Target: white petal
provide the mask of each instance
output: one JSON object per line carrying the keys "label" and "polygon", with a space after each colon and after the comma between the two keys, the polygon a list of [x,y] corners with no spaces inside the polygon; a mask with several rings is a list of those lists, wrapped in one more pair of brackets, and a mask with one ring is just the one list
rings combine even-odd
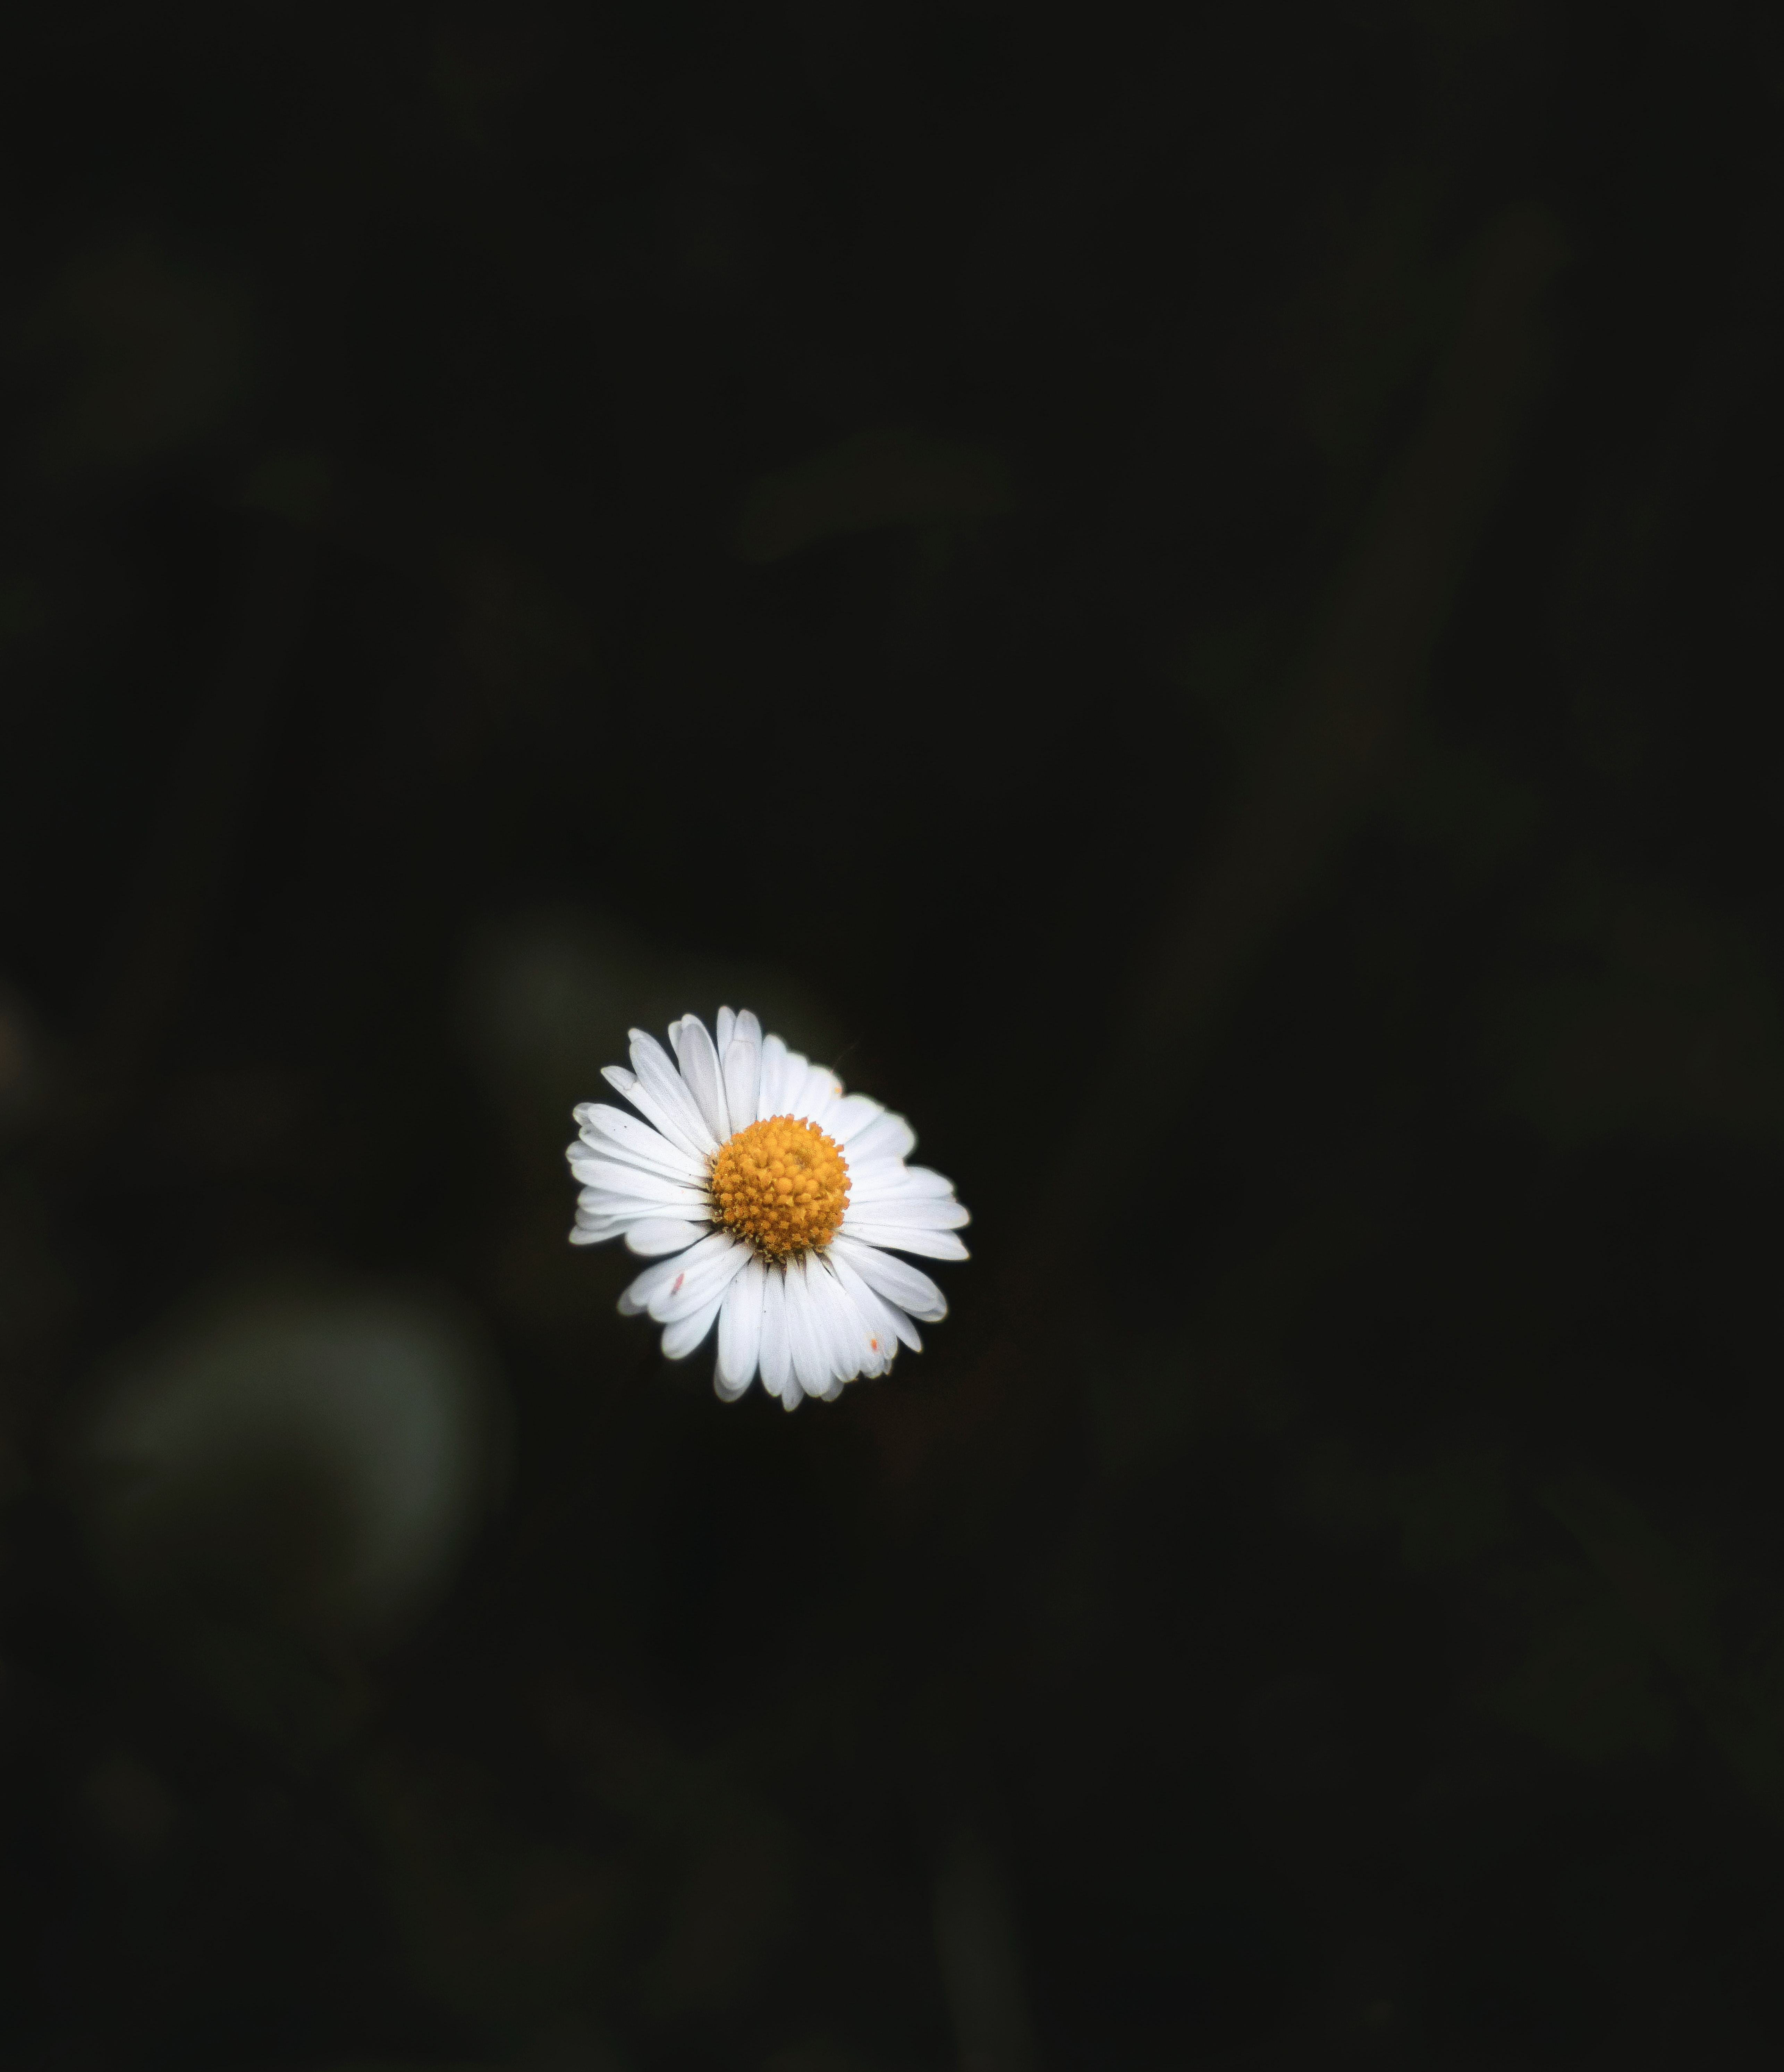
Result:
{"label": "white petal", "polygon": [[905,1117],[883,1110],[861,1128],[858,1134],[849,1140],[851,1166],[883,1157],[902,1160],[908,1156],[917,1140]]}
{"label": "white petal", "polygon": [[747,1246],[726,1235],[726,1248],[709,1253],[695,1263],[690,1252],[684,1261],[684,1271],[653,1293],[647,1305],[649,1314],[658,1322],[672,1323],[700,1309],[724,1293],[752,1256]]}
{"label": "white petal", "polygon": [[782,1093],[779,1105],[780,1112],[798,1114],[800,1108],[804,1090],[810,1070],[809,1062],[804,1054],[789,1049],[782,1066]]}
{"label": "white petal", "polygon": [[675,1039],[682,1076],[717,1148],[734,1133],[730,1120],[718,1054],[704,1024],[697,1015],[684,1016]]}
{"label": "white petal", "polygon": [[728,1288],[720,1315],[715,1383],[721,1395],[734,1398],[746,1390],[756,1371],[759,1351],[766,1272],[761,1261],[752,1256]]}
{"label": "white petal", "polygon": [[608,1209],[590,1206],[586,1197],[579,1197],[575,1217],[576,1228],[594,1234],[588,1241],[595,1241],[619,1234],[635,1223],[662,1215],[661,1204],[643,1204],[633,1208]]}
{"label": "white petal", "polygon": [[886,1161],[877,1162],[863,1171],[858,1171],[852,1158],[849,1162],[852,1182],[851,1200],[857,1202],[884,1198],[940,1199],[953,1196],[953,1184],[944,1177],[924,1168],[910,1168]]}
{"label": "white petal", "polygon": [[786,1274],[784,1268],[766,1268],[758,1361],[763,1386],[767,1393],[779,1398],[791,1379],[791,1355],[787,1331],[785,1295]]}
{"label": "white petal", "polygon": [[682,1178],[603,1157],[582,1145],[574,1148],[569,1163],[573,1174],[582,1185],[615,1193],[626,1193],[643,1199],[694,1202],[709,1205],[710,1198],[704,1189]]}
{"label": "white petal", "polygon": [[683,1359],[697,1349],[709,1333],[719,1314],[724,1295],[721,1292],[701,1308],[671,1324],[664,1332],[661,1349],[664,1357],[672,1360]]}
{"label": "white petal", "polygon": [[[579,1219],[570,1235],[570,1242],[578,1244],[602,1244],[620,1235],[627,1236],[649,1219],[643,1219],[593,1217],[579,1211]],[[688,1235],[678,1235],[674,1245],[665,1248],[673,1249],[685,1246],[697,1233],[693,1225],[676,1224],[676,1232],[687,1232]]]}
{"label": "white petal", "polygon": [[[700,1224],[679,1216],[665,1214],[659,1208],[654,1213],[627,1211],[607,1213],[578,1208],[578,1227],[607,1235],[621,1235],[626,1238],[629,1249],[650,1257],[686,1247],[711,1231],[711,1223]],[[652,1243],[652,1231],[662,1229],[661,1241]],[[638,1232],[644,1233],[643,1244],[632,1242]]]}
{"label": "white petal", "polygon": [[[665,1105],[638,1075],[619,1066],[603,1067],[602,1076],[639,1109],[656,1130],[689,1157],[701,1161],[709,1154],[680,1120],[680,1104]],[[677,1087],[681,1087],[680,1075],[670,1071]]]}
{"label": "white petal", "polygon": [[787,1267],[786,1278],[786,1309],[788,1338],[795,1377],[807,1394],[821,1394],[830,1377],[830,1365],[813,1292],[808,1281],[805,1255],[800,1255]]}
{"label": "white petal", "polygon": [[858,1370],[858,1359],[853,1359],[853,1348],[835,1305],[842,1298],[840,1285],[815,1254],[805,1254],[801,1260],[808,1297],[806,1311],[812,1326],[817,1346],[827,1371],[826,1388],[830,1382],[851,1379]]}
{"label": "white petal", "polygon": [[832,1252],[848,1260],[868,1285],[890,1303],[923,1322],[939,1322],[946,1315],[947,1305],[939,1286],[920,1269],[867,1242],[861,1241],[845,1228],[838,1231],[832,1244]]}
{"label": "white petal", "polygon": [[[717,1149],[719,1140],[714,1137],[686,1081],[669,1057],[647,1032],[634,1029],[630,1033],[631,1055],[640,1087],[676,1125],[676,1130],[664,1132],[685,1139],[690,1149],[708,1157]],[[652,1117],[663,1128],[660,1117]]]}
{"label": "white petal", "polygon": [[797,1089],[803,1086],[808,1064],[803,1054],[789,1051],[782,1038],[770,1034],[763,1044],[759,1099],[760,1115],[767,1116],[790,1112]]}
{"label": "white petal", "polygon": [[664,1220],[711,1229],[711,1219],[691,1207],[584,1190],[578,1197],[578,1222],[586,1227],[607,1227],[615,1230],[628,1229],[646,1222]]}
{"label": "white petal", "polygon": [[604,1141],[596,1147],[582,1140],[567,1148],[566,1155],[573,1172],[587,1182],[586,1170],[591,1161],[599,1161],[621,1174],[680,1186],[705,1188],[707,1175],[691,1170],[676,1169],[635,1158],[616,1145]]}
{"label": "white petal", "polygon": [[[952,1230],[964,1227],[971,1220],[969,1211],[952,1198],[878,1194],[873,1197],[869,1203],[861,1205],[862,1219],[887,1227],[912,1230]],[[851,1218],[857,1205],[852,1196],[848,1207]]]}
{"label": "white petal", "polygon": [[794,1115],[824,1126],[830,1108],[841,1092],[841,1086],[830,1067],[812,1063],[807,1067],[803,1087],[795,1092],[791,1108]]}
{"label": "white petal", "polygon": [[729,1232],[709,1231],[705,1236],[684,1249],[680,1258],[668,1259],[639,1274],[619,1300],[621,1314],[631,1315],[643,1313],[657,1294],[671,1285],[676,1278],[707,1260],[719,1257],[735,1243]]}
{"label": "white petal", "polygon": [[573,1111],[585,1142],[608,1155],[623,1157],[634,1162],[695,1180],[705,1179],[705,1162],[674,1145],[651,1124],[605,1104],[583,1103]]}
{"label": "white petal", "polygon": [[650,1257],[675,1252],[694,1243],[711,1230],[709,1223],[687,1223],[665,1218],[650,1218],[633,1222],[625,1232],[626,1248],[637,1256]]}
{"label": "white petal", "polygon": [[718,1009],[715,1021],[714,1046],[721,1060],[725,1056],[733,1037],[736,1020],[734,1012],[729,1006],[722,1005]]}
{"label": "white petal", "polygon": [[883,1363],[868,1343],[873,1334],[834,1273],[820,1257],[811,1265],[808,1276],[824,1326],[832,1380],[839,1385],[854,1379],[871,1364],[876,1372]]}
{"label": "white petal", "polygon": [[789,1412],[795,1409],[803,1399],[804,1391],[795,1373],[789,1371],[781,1396],[783,1408]]}
{"label": "white petal", "polygon": [[834,1242],[827,1252],[828,1261],[868,1330],[869,1350],[890,1368],[901,1340],[915,1351],[921,1351],[921,1340],[914,1324],[903,1310],[888,1302],[867,1284],[846,1257],[840,1256]]}
{"label": "white petal", "polygon": [[839,1145],[846,1147],[853,1138],[857,1137],[883,1112],[882,1104],[861,1094],[852,1094],[832,1101],[824,1127]]}
{"label": "white petal", "polygon": [[758,1108],[761,1117],[776,1112],[772,1104],[779,1092],[781,1062],[787,1052],[783,1041],[777,1034],[769,1034],[762,1038],[758,1046]]}
{"label": "white petal", "polygon": [[[835,1274],[849,1310],[854,1340],[859,1349],[860,1372],[870,1378],[889,1371],[898,1351],[898,1334],[894,1313],[856,1276],[852,1287],[845,1281],[843,1274],[832,1264],[831,1270]],[[906,1320],[906,1329],[915,1334],[915,1327]]]}
{"label": "white petal", "polygon": [[722,1054],[726,1107],[734,1132],[746,1128],[758,1119],[757,1104],[758,1055],[755,1045],[746,1038],[734,1037]]}
{"label": "white petal", "polygon": [[937,1260],[960,1260],[971,1256],[964,1243],[951,1231],[912,1229],[882,1223],[865,1217],[858,1220],[851,1214],[846,1215],[838,1236],[845,1231],[866,1246],[907,1252]]}
{"label": "white petal", "polygon": [[760,1052],[763,1040],[759,1019],[752,1011],[746,1009],[739,1012],[736,1020],[735,1038],[752,1043]]}
{"label": "white petal", "polygon": [[[711,1215],[711,1198],[702,1191],[677,1185],[633,1188],[621,1182],[615,1185],[585,1186],[579,1198],[590,1207],[600,1206],[604,1211],[650,1211],[693,1219]],[[644,1183],[655,1178],[636,1170],[631,1176]]]}
{"label": "white petal", "polygon": [[691,1207],[637,1197],[623,1196],[602,1190],[585,1190],[579,1194],[577,1220],[582,1227],[604,1226],[619,1230],[646,1220],[664,1219],[697,1227],[703,1231],[713,1227],[709,1207]]}

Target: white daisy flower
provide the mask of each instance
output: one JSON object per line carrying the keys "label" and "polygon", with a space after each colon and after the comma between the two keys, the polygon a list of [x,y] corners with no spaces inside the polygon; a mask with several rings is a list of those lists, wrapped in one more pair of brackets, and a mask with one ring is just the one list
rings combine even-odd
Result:
{"label": "white daisy flower", "polygon": [[849,1380],[887,1371],[901,1342],[920,1350],[916,1322],[939,1322],[947,1306],[934,1281],[894,1252],[951,1260],[968,1256],[956,1231],[970,1219],[944,1177],[904,1163],[916,1140],[906,1120],[861,1094],[846,1095],[833,1074],[763,1033],[755,1015],[720,1008],[715,1036],[693,1014],[669,1026],[673,1060],[647,1033],[630,1031],[631,1071],[610,1065],[602,1075],[639,1112],[586,1103],[574,1110],[581,1135],[566,1154],[582,1190],[571,1243],[593,1244],[623,1235],[629,1250],[658,1260],[625,1291],[619,1308],[665,1325],[661,1349],[672,1359],[692,1354],[717,1322],[716,1389],[727,1400],[741,1396],[759,1370],[764,1388],[791,1410],[807,1395],[834,1398]]}

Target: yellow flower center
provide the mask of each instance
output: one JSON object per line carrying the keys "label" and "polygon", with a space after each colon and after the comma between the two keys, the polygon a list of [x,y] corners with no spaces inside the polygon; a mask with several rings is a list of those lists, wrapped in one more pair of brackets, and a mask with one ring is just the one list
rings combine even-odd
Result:
{"label": "yellow flower center", "polygon": [[762,1120],[734,1135],[713,1159],[710,1185],[712,1197],[722,1223],[750,1243],[765,1260],[783,1263],[797,1253],[826,1246],[843,1219],[849,1189],[846,1164],[837,1145],[813,1124],[788,1115]]}

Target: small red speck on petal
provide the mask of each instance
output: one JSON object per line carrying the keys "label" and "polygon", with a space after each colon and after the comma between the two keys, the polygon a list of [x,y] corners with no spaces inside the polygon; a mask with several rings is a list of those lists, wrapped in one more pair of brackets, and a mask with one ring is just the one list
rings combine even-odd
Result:
{"label": "small red speck on petal", "polygon": [[685,1271],[677,1275],[672,1285],[671,1293],[679,1292],[685,1279]]}

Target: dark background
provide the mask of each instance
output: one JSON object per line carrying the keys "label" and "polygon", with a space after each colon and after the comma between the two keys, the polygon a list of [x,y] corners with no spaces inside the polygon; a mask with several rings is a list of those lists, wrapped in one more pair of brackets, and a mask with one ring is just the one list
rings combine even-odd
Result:
{"label": "dark background", "polygon": [[[1770,10],[1716,0],[1605,10],[1471,0],[1083,12],[1075,23],[995,6],[135,7],[72,2],[6,31],[0,669],[0,2064],[27,2068],[1151,2072],[1174,2067],[1769,2066],[1784,2031],[1784,1524],[1778,1248],[1784,1221],[1778,683],[1782,38]],[[627,1257],[569,1248],[569,1117],[626,1031],[729,1000],[906,1113],[976,1215],[927,1351],[832,1405],[719,1404],[706,1350],[676,1367],[615,1309]]]}

